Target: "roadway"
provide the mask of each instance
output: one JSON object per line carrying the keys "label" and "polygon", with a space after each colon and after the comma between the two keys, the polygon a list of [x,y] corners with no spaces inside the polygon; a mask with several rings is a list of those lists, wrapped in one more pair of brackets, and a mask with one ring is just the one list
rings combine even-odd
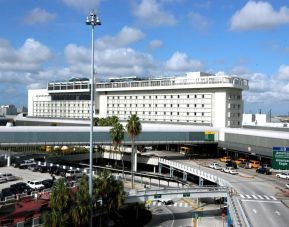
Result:
{"label": "roadway", "polygon": [[[174,204],[169,205],[165,205],[160,202],[154,201],[149,208],[152,213],[152,218],[150,222],[144,226],[149,227],[153,226],[170,227],[193,226],[193,218],[197,212],[200,216],[200,213],[205,214],[198,218],[198,226],[205,226],[224,227],[223,222],[219,214],[214,215],[215,212],[209,211],[207,215],[205,211],[200,212],[195,210],[195,208],[191,205],[190,200],[188,204],[186,201],[180,200],[174,200]],[[218,209],[218,208],[215,204],[215,208]]]}
{"label": "roadway", "polygon": [[237,192],[237,198],[243,208],[245,214],[249,220],[249,224],[254,227],[275,226],[282,227],[288,226],[289,220],[289,210],[280,200],[285,198],[281,194],[280,198],[280,191],[277,186],[281,186],[283,181],[278,179],[274,176],[265,176],[257,174],[252,170],[247,171],[247,170],[240,169],[237,171],[244,173],[243,176],[237,175],[232,175],[224,173],[220,171],[211,169],[203,166],[191,160],[175,160],[175,161],[205,171],[208,173],[217,175],[230,183]]}

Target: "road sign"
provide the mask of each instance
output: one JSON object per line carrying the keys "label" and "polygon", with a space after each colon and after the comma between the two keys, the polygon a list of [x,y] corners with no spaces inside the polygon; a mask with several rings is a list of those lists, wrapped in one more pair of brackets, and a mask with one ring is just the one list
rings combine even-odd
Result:
{"label": "road sign", "polygon": [[183,197],[190,197],[190,193],[183,193]]}
{"label": "road sign", "polygon": [[272,150],[273,152],[272,167],[275,169],[289,170],[289,147],[273,147]]}
{"label": "road sign", "polygon": [[154,198],[157,199],[161,198],[161,194],[156,194],[155,193]]}

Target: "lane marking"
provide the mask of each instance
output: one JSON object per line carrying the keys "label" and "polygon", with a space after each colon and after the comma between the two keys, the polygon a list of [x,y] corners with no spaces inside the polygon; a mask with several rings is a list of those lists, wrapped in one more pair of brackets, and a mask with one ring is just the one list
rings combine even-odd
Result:
{"label": "lane marking", "polygon": [[274,201],[268,200],[270,201],[264,200],[251,200],[243,199],[240,201],[249,202],[264,203],[282,203],[279,201]]}
{"label": "lane marking", "polygon": [[188,207],[188,204],[186,203],[185,202],[184,207]]}
{"label": "lane marking", "polygon": [[253,209],[253,211],[256,215],[257,214],[257,210],[255,209]]}
{"label": "lane marking", "polygon": [[240,195],[239,193],[240,197],[245,198],[245,196],[241,194]]}
{"label": "lane marking", "polygon": [[263,196],[268,200],[270,200],[270,198],[268,196],[264,195]]}
{"label": "lane marking", "polygon": [[251,199],[251,196],[250,195],[246,195],[247,198]]}
{"label": "lane marking", "polygon": [[177,205],[177,203],[174,203],[174,207],[178,206]]}
{"label": "lane marking", "polygon": [[183,205],[183,203],[179,203],[179,207],[182,207]]}
{"label": "lane marking", "polygon": [[257,195],[260,199],[264,200],[264,199],[261,195]]}
{"label": "lane marking", "polygon": [[280,212],[276,210],[275,213],[276,214],[279,216],[280,216]]}
{"label": "lane marking", "polygon": [[171,226],[172,227],[174,226],[175,217],[174,214],[168,207],[164,206],[164,208],[166,208],[172,216],[172,220],[173,218]]}
{"label": "lane marking", "polygon": [[273,196],[269,196],[274,200],[277,200],[277,198]]}
{"label": "lane marking", "polygon": [[161,206],[163,204],[160,202],[159,201],[158,206]]}

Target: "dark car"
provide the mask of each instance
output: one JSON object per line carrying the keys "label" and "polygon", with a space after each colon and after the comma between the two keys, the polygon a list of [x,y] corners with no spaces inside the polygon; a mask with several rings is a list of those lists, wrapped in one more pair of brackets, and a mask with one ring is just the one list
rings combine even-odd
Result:
{"label": "dark car", "polygon": [[52,188],[53,184],[53,180],[51,179],[45,179],[47,180],[43,180],[42,183],[43,184],[45,189]]}
{"label": "dark car", "polygon": [[173,205],[174,203],[174,201],[172,200],[167,200],[169,201],[164,201],[163,204],[166,205]]}
{"label": "dark car", "polygon": [[16,193],[15,189],[11,188],[6,188],[2,189],[2,190],[0,194],[0,199],[3,200],[5,199],[5,197],[16,195]]}
{"label": "dark car", "polygon": [[262,174],[271,175],[272,173],[270,169],[271,168],[262,167],[258,167],[260,168],[256,169],[256,172]]}
{"label": "dark car", "polygon": [[32,190],[31,189],[26,183],[22,182],[17,182],[19,183],[13,184],[9,187],[13,189],[14,189],[16,193],[16,194],[20,194],[25,193],[30,194]]}
{"label": "dark car", "polygon": [[230,161],[232,160],[226,162],[226,167],[234,167],[232,168],[237,169],[238,168],[236,162],[234,161]]}

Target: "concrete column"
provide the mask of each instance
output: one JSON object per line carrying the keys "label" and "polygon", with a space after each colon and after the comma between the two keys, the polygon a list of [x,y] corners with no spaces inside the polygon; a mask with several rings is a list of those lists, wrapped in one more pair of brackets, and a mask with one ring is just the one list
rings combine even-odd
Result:
{"label": "concrete column", "polygon": [[170,167],[170,176],[172,179],[173,175],[174,169],[171,165]]}
{"label": "concrete column", "polygon": [[134,158],[133,165],[133,171],[136,172],[137,172],[137,154],[135,150],[135,153],[133,155],[133,160]]}
{"label": "concrete column", "polygon": [[9,153],[7,156],[7,166],[8,168],[11,164],[11,155]]}
{"label": "concrete column", "polygon": [[153,169],[154,169],[153,172],[156,173],[156,166],[154,166]]}
{"label": "concrete column", "polygon": [[161,174],[162,168],[162,164],[159,164],[159,174]]}
{"label": "concrete column", "polygon": [[185,172],[183,172],[183,180],[186,181],[187,181],[187,173]]}
{"label": "concrete column", "polygon": [[149,178],[150,180],[149,185],[151,189],[151,177]]}
{"label": "concrete column", "polygon": [[199,177],[199,186],[203,186],[203,178]]}

